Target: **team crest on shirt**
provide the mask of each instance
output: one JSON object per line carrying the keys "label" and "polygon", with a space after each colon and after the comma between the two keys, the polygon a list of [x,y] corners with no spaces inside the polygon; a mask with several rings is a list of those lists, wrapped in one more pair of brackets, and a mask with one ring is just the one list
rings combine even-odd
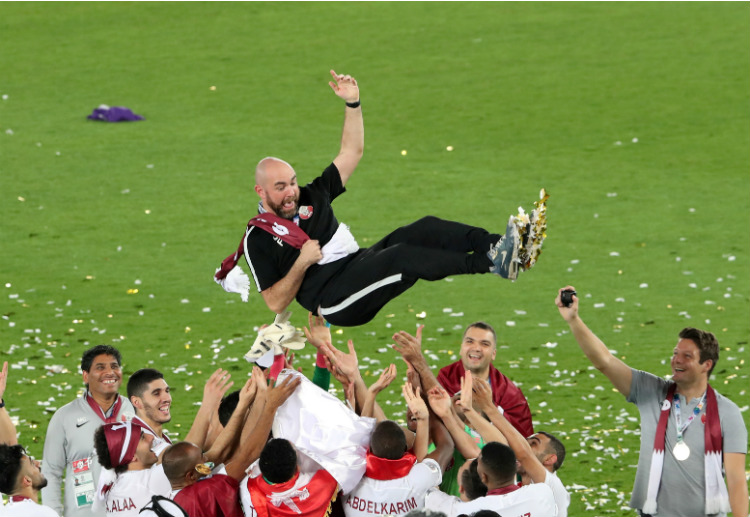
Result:
{"label": "team crest on shirt", "polygon": [[313,207],[311,206],[300,206],[298,212],[299,215],[301,219],[308,219],[312,216],[313,212]]}
{"label": "team crest on shirt", "polygon": [[278,235],[282,236],[290,234],[288,228],[276,222],[273,222],[272,228],[274,232]]}

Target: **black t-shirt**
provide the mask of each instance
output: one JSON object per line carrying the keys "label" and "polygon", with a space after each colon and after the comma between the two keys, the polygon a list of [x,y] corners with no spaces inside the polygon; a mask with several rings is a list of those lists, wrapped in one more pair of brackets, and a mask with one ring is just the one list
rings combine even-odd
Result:
{"label": "black t-shirt", "polygon": [[[318,178],[300,189],[299,206],[299,227],[312,239],[317,239],[321,247],[328,243],[339,226],[330,203],[345,190],[337,167],[332,162]],[[259,292],[272,286],[287,274],[298,257],[300,251],[280,239],[261,229],[252,227],[245,237],[245,256]],[[314,311],[319,292],[328,280],[346,261],[341,260],[322,266],[315,264],[308,269],[297,297],[298,302],[307,309]]]}

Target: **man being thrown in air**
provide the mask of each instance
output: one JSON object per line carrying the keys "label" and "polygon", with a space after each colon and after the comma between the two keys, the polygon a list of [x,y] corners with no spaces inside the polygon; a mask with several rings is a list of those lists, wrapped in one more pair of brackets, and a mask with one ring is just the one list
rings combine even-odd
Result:
{"label": "man being thrown in air", "polygon": [[363,154],[364,142],[363,120],[357,81],[350,76],[337,74],[332,70],[333,81],[329,83],[335,94],[347,103],[340,152],[318,178],[300,189],[296,171],[284,160],[272,157],[262,159],[255,169],[255,191],[260,196],[259,214],[250,221],[237,252],[225,259],[214,277],[229,292],[240,292],[246,301],[249,281],[236,265],[243,254],[246,258],[255,282],[270,310],[281,314],[296,297],[300,305],[336,326],[356,326],[369,322],[383,306],[421,279],[432,281],[459,274],[493,273],[510,280],[534,264],[544,237],[546,195],[543,190],[541,198],[531,215],[512,216],[502,236],[477,227],[429,216],[396,230],[370,248],[360,248],[346,225],[338,223],[331,206],[332,201],[345,191],[345,186]]}

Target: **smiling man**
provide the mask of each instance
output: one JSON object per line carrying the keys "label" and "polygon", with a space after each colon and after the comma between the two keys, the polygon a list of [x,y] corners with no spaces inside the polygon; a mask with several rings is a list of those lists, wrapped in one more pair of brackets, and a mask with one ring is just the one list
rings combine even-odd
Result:
{"label": "smiling man", "polygon": [[134,421],[142,426],[146,432],[153,436],[152,449],[157,456],[161,456],[162,452],[173,442],[164,431],[163,425],[171,421],[171,414],[170,410],[172,402],[170,388],[160,371],[150,368],[144,368],[132,374],[127,383],[127,391],[128,397],[135,410],[135,415]]}
{"label": "smiling man", "polygon": [[584,324],[578,313],[578,298],[574,296],[572,306],[563,305],[560,292],[574,288],[569,286],[560,290],[555,302],[562,317],[568,324],[581,349],[594,366],[606,376],[617,390],[638,407],[641,418],[640,455],[630,505],[644,515],[657,515],[663,517],[691,515],[723,515],[731,509],[733,516],[748,517],[748,490],[745,474],[745,461],[747,450],[747,430],[737,406],[710,386],[709,377],[719,359],[719,343],[712,333],[693,328],[685,328],[679,334],[679,339],[672,352],[671,367],[672,379],[666,380],[649,373],[631,368],[611,353],[603,342]]}
{"label": "smiling man", "polygon": [[470,324],[466,329],[463,336],[459,353],[460,360],[442,368],[439,372],[437,379],[440,384],[452,397],[460,391],[460,383],[465,371],[470,371],[474,377],[488,382],[492,390],[493,402],[504,415],[507,420],[526,438],[534,433],[530,411],[527,400],[520,389],[508,378],[495,368],[492,363],[496,357],[497,348],[495,331],[491,325],[481,321]]}
{"label": "smiling man", "polygon": [[[42,468],[49,485],[41,490],[43,502],[65,517],[90,517],[92,513],[91,506],[102,468],[93,452],[93,438],[96,428],[103,423],[120,422],[133,417],[133,409],[129,401],[118,393],[122,382],[121,355],[115,347],[99,345],[84,351],[81,362],[82,377],[86,388],[81,397],[67,404],[54,413],[50,421],[45,439]],[[64,473],[65,479],[65,497],[63,502],[61,486]],[[104,511],[99,511],[92,515],[104,516]]]}

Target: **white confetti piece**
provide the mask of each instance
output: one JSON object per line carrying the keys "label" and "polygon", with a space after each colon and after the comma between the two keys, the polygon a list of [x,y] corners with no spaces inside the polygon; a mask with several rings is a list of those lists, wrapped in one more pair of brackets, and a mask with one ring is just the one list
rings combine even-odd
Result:
{"label": "white confetti piece", "polygon": [[515,321],[506,321],[506,326],[513,327],[517,324],[516,323]]}
{"label": "white confetti piece", "polygon": [[615,257],[620,256],[619,252],[615,251],[613,251],[609,253],[609,255]]}
{"label": "white confetti piece", "polygon": [[642,283],[638,286],[641,288],[648,288],[648,283]]}
{"label": "white confetti piece", "polygon": [[202,310],[202,312],[206,313],[211,312],[211,308],[209,307],[204,307]]}

